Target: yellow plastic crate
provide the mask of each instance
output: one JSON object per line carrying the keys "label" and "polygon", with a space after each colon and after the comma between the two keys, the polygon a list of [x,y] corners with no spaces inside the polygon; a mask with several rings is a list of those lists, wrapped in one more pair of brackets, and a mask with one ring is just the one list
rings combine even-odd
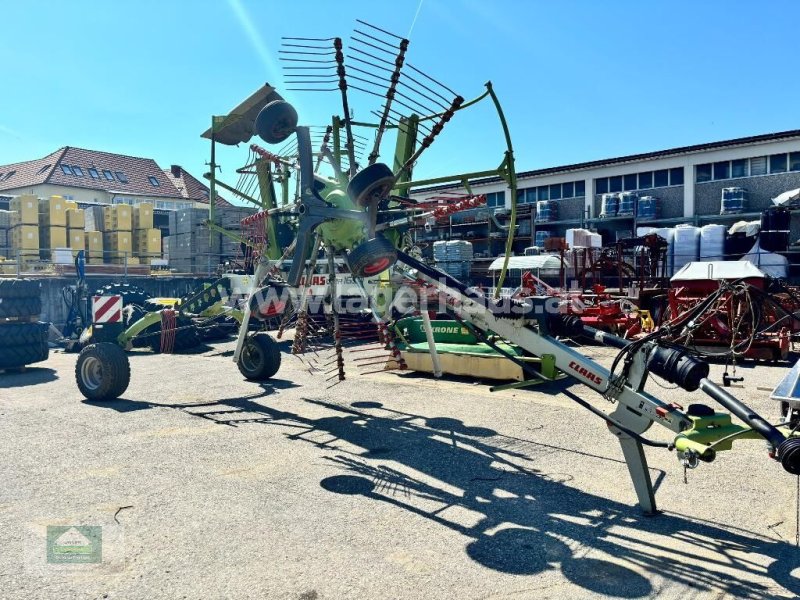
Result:
{"label": "yellow plastic crate", "polygon": [[134,233],[134,253],[146,256],[161,255],[161,233],[160,229],[154,229],[137,230]]}

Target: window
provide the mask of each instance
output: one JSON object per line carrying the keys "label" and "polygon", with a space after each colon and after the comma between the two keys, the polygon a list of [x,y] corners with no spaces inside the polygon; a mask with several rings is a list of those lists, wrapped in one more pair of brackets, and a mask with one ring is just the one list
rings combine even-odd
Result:
{"label": "window", "polygon": [[[504,195],[503,191],[498,193],[490,193],[486,194],[487,201],[486,204],[487,207],[503,207],[505,203],[504,202]],[[180,208],[180,206],[177,207]]]}
{"label": "window", "polygon": [[126,175],[122,172],[120,171],[116,171],[115,174],[118,181],[122,183],[128,183],[128,179]]}
{"label": "window", "polygon": [[800,171],[800,152],[793,152],[789,154],[789,171]]}
{"label": "window", "polygon": [[696,168],[696,182],[704,182],[711,181],[712,177],[712,166],[710,162],[705,164],[697,165]]}
{"label": "window", "polygon": [[596,193],[599,194],[607,193],[609,189],[609,182],[608,178],[601,178],[596,180]]}
{"label": "window", "polygon": [[770,173],[779,173],[786,172],[787,168],[787,154],[776,154],[770,156]]}
{"label": "window", "polygon": [[670,185],[674,186],[677,185],[684,185],[684,170],[681,166],[680,168],[676,168],[670,169]]}
{"label": "window", "polygon": [[575,196],[574,189],[575,187],[574,182],[570,182],[562,184],[562,198],[571,198]]}
{"label": "window", "polygon": [[102,172],[106,180],[113,181],[114,179],[112,172],[109,170],[105,170],[105,168]]}
{"label": "window", "polygon": [[759,175],[763,175],[767,173],[767,157],[763,155],[763,157],[750,158],[750,175],[753,176]]}
{"label": "window", "polygon": [[618,192],[622,191],[622,176],[614,176],[609,178],[609,192]]}
{"label": "window", "polygon": [[639,189],[649,189],[653,187],[653,171],[643,172],[638,174],[639,178]]}
{"label": "window", "polygon": [[735,178],[747,176],[747,159],[738,159],[732,161],[731,173],[731,177]]}
{"label": "window", "polygon": [[730,178],[730,161],[723,161],[721,162],[717,162],[713,164],[713,179],[715,180],[726,179]]}
{"label": "window", "polygon": [[158,180],[156,177],[152,176],[148,176],[148,179],[152,186],[157,187],[160,185]]}
{"label": "window", "polygon": [[549,190],[548,186],[541,186],[537,188],[537,199],[540,201],[549,199]]}
{"label": "window", "polygon": [[9,180],[16,172],[16,170],[11,170],[13,171],[9,171],[2,180],[5,181]]}
{"label": "window", "polygon": [[584,197],[585,195],[585,180],[575,181],[575,197]]}
{"label": "window", "polygon": [[83,177],[84,173],[81,167],[72,165],[72,170],[75,175],[79,177]]}
{"label": "window", "polygon": [[630,191],[638,189],[637,186],[637,174],[629,174],[624,176],[623,185],[625,191]]}
{"label": "window", "polygon": [[668,170],[664,169],[655,171],[653,176],[654,182],[654,187],[665,187],[669,185],[669,179]]}
{"label": "window", "polygon": [[48,170],[51,166],[52,165],[48,164],[42,167],[37,171],[37,175],[39,175],[43,173]]}
{"label": "window", "polygon": [[555,184],[549,186],[549,192],[551,200],[556,200],[561,199],[562,195],[562,188],[561,184]]}
{"label": "window", "polygon": [[99,179],[100,177],[98,172],[96,168],[92,167],[88,169],[88,171],[89,175],[94,179]]}
{"label": "window", "polygon": [[526,203],[526,190],[524,189],[518,189],[517,192],[517,205]]}
{"label": "window", "polygon": [[526,203],[535,204],[537,195],[537,188],[534,187],[532,188],[527,189],[526,194]]}
{"label": "window", "polygon": [[73,173],[71,167],[67,165],[63,164],[60,165],[63,173],[67,175],[73,175]]}

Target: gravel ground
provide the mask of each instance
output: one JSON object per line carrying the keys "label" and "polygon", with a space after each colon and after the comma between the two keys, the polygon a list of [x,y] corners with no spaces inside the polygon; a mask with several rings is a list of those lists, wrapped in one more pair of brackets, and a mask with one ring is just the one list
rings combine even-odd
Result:
{"label": "gravel ground", "polygon": [[[280,598],[314,600],[345,598],[493,599],[530,598],[780,598],[800,594],[800,553],[795,546],[797,481],[767,458],[763,442],[743,442],[685,476],[673,453],[658,448],[647,451],[663,515],[648,518],[640,514],[618,445],[603,423],[560,393],[566,387],[601,406],[606,402],[578,384],[491,393],[484,383],[392,372],[364,375],[350,362],[347,381],[331,388],[299,359],[286,354],[276,379],[261,385],[243,380],[230,360],[233,343],[220,343],[191,356],[132,355],[133,380],[123,399],[106,405],[83,401],[74,383],[75,355],[54,353],[47,362],[22,374],[0,374],[0,598]],[[103,558],[100,564],[56,565],[45,560],[47,525],[102,525]],[[734,392],[771,418],[778,413],[763,388],[772,388],[786,371],[785,367],[759,366],[739,369],[746,381]],[[694,395],[647,385],[655,395],[688,405]],[[586,348],[586,352],[608,365],[612,354],[604,349]],[[650,437],[667,440],[670,432],[653,428]],[[712,367],[718,382],[722,367]]]}

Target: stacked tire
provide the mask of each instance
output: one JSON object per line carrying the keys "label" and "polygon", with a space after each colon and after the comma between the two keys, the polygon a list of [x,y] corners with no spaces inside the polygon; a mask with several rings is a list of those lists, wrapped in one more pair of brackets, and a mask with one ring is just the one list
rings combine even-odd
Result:
{"label": "stacked tire", "polygon": [[30,364],[46,360],[49,355],[48,339],[49,335],[49,323],[43,323],[38,321],[42,308],[40,282],[29,279],[0,279],[0,370],[20,368]]}

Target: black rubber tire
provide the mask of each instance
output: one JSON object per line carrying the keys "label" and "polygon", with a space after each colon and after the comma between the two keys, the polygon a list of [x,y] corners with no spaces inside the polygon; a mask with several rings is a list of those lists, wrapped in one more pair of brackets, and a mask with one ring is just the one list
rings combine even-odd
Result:
{"label": "black rubber tire", "polygon": [[280,367],[282,357],[278,343],[266,332],[259,332],[249,337],[246,341],[238,362],[238,368],[245,378],[252,381],[263,381],[269,379],[277,373]]}
{"label": "black rubber tire", "polygon": [[377,204],[386,198],[395,185],[396,181],[392,170],[386,165],[382,163],[375,163],[368,166],[355,175],[347,185],[347,194],[357,206],[365,207]]}
{"label": "black rubber tire", "polygon": [[0,369],[23,367],[30,364],[47,360],[49,353],[48,339],[49,335],[49,323],[17,323],[0,325]]}
{"label": "black rubber tire", "polygon": [[[178,316],[176,323],[177,329],[173,349],[173,353],[178,353],[192,349],[198,346],[202,343],[200,332],[191,319],[184,317]],[[145,329],[142,333],[143,347],[149,347],[154,353],[160,353],[161,349],[161,324],[157,323]]]}
{"label": "black rubber tire", "polygon": [[40,344],[43,340],[46,341],[48,337],[49,323],[33,322],[31,323],[16,323],[0,324],[0,348],[16,346],[25,346],[35,344]]}
{"label": "black rubber tire", "polygon": [[211,320],[207,320],[198,326],[198,332],[201,340],[206,341],[215,341],[228,339],[238,332],[239,324],[235,319],[222,315]]}
{"label": "black rubber tire", "polygon": [[13,279],[0,279],[0,299],[21,298],[40,297],[41,289],[41,285],[39,281],[30,279],[21,279],[15,278]]}
{"label": "black rubber tire", "polygon": [[130,381],[130,365],[127,355],[120,347],[112,343],[96,343],[87,346],[79,353],[75,369],[76,382],[82,395],[89,400],[96,401],[110,401],[119,398],[126,390]]}
{"label": "black rubber tire", "polygon": [[376,275],[391,267],[397,260],[397,250],[389,240],[380,235],[359,245],[350,252],[347,257],[348,264],[354,277],[367,277]]}
{"label": "black rubber tire", "polygon": [[135,305],[143,308],[151,297],[149,293],[139,287],[124,283],[116,283],[107,285],[97,290],[94,295],[99,296],[120,295],[123,299],[123,306]]}
{"label": "black rubber tire", "polygon": [[35,317],[41,314],[42,310],[41,299],[37,292],[36,296],[0,298],[0,318]]}
{"label": "black rubber tire", "polygon": [[261,139],[270,144],[275,144],[283,142],[295,132],[298,122],[298,114],[292,105],[285,101],[281,100],[276,100],[267,104],[259,113],[254,123],[255,132]]}

